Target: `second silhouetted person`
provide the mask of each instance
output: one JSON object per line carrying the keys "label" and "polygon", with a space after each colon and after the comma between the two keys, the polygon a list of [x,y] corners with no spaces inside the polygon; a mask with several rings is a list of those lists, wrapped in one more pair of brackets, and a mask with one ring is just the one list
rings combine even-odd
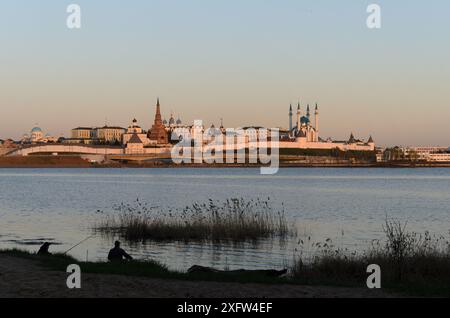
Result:
{"label": "second silhouetted person", "polygon": [[122,261],[125,259],[130,260],[134,259],[132,257],[121,248],[120,247],[120,242],[118,241],[115,242],[115,247],[109,251],[108,258],[109,261]]}

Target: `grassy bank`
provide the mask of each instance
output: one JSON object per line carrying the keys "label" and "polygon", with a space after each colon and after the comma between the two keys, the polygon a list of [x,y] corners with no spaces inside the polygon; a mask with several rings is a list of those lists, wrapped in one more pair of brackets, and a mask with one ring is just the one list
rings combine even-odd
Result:
{"label": "grassy bank", "polygon": [[23,258],[37,262],[49,270],[66,271],[68,265],[73,264],[78,264],[83,273],[120,275],[128,276],[178,280],[197,281],[236,282],[243,283],[261,283],[270,284],[293,283],[289,279],[285,278],[270,277],[259,273],[252,273],[234,274],[201,272],[189,273],[170,270],[163,264],[156,261],[148,260],[143,261],[135,260],[127,262],[80,262],[68,255],[56,254],[49,256],[41,256],[25,251],[14,249],[8,250],[1,250],[0,255],[5,255]]}
{"label": "grassy bank", "polygon": [[118,235],[129,241],[156,240],[203,241],[252,241],[268,238],[276,238],[284,239],[295,234],[294,228],[288,225],[283,209],[279,211],[274,212],[270,204],[270,200],[265,201],[257,200],[231,199],[222,202],[210,200],[206,203],[196,203],[185,208],[181,211],[174,211],[170,210],[166,212],[156,207],[152,207],[145,203],[137,201],[133,204],[122,204],[115,207],[116,214],[110,215],[105,215],[103,220],[95,227],[96,231],[107,234]]}

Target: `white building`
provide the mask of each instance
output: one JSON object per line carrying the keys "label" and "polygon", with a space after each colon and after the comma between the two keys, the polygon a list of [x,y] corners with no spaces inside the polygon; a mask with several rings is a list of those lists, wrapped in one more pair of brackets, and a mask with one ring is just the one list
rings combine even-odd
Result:
{"label": "white building", "polygon": [[144,144],[137,133],[134,133],[128,141],[127,140],[125,151],[126,154],[144,154],[145,152],[144,148]]}
{"label": "white building", "polygon": [[406,157],[407,157],[413,154],[417,160],[423,160],[431,162],[450,162],[450,147],[434,146],[415,146],[413,147],[407,147],[402,149]]}
{"label": "white building", "polygon": [[[134,118],[131,124],[123,135],[122,138],[122,143],[123,145],[127,145],[133,137],[134,136],[136,135],[144,146],[146,146],[152,144],[152,142],[147,136],[147,132],[144,131],[138,124],[137,120],[135,119]],[[137,141],[135,137],[134,139],[135,143]]]}
{"label": "white building", "polygon": [[126,130],[124,128],[116,126],[109,126],[105,125],[105,126],[98,128],[96,128],[96,137],[102,142],[110,144],[119,143],[122,141],[122,137]]}
{"label": "white building", "polygon": [[450,152],[446,152],[448,153],[430,153],[427,158],[427,161],[434,162],[450,162]]}
{"label": "white building", "polygon": [[71,138],[65,139],[63,143],[70,144],[120,144],[122,141],[122,137],[126,130],[125,128],[114,126],[108,126],[106,125],[102,127],[78,127],[71,130]]}
{"label": "white building", "polygon": [[95,128],[89,127],[78,127],[71,130],[71,138],[74,139],[95,139],[96,137],[96,132]]}

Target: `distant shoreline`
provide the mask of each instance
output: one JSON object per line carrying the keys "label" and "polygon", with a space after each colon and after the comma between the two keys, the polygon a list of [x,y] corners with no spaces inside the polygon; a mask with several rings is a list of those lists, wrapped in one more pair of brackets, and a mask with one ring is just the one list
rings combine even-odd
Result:
{"label": "distant shoreline", "polygon": [[[102,163],[91,163],[79,157],[65,156],[41,156],[37,157],[0,157],[0,169],[35,168],[175,168],[261,168],[260,164],[183,164],[179,165],[165,162],[157,161],[141,163],[137,162],[119,163],[120,162]],[[407,162],[389,163],[375,163],[365,162],[343,163],[306,163],[280,162],[280,168],[450,168],[450,163],[411,163]]]}

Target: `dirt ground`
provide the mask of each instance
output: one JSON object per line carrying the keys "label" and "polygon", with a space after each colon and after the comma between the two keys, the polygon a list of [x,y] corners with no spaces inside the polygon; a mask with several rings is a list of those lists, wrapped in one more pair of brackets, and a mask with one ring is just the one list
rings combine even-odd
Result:
{"label": "dirt ground", "polygon": [[388,297],[393,296],[380,291],[375,291],[366,289],[305,286],[249,284],[213,282],[187,281],[180,281],[102,274],[81,274],[81,289],[75,290],[69,290],[66,285],[67,272],[50,271],[42,267],[34,261],[0,254],[0,298],[51,298],[55,297],[70,298],[74,297],[81,298],[126,298],[130,297],[147,298],[201,298],[205,297],[216,298],[222,297],[227,298],[317,298],[325,297],[330,298],[352,297]]}

